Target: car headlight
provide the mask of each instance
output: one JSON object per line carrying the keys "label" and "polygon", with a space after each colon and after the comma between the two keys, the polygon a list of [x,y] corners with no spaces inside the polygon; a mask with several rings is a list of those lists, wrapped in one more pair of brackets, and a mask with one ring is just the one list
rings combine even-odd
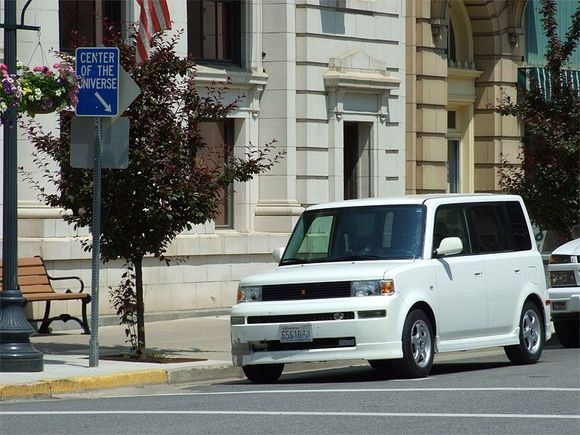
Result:
{"label": "car headlight", "polygon": [[574,271],[551,271],[549,274],[551,287],[576,287],[576,281]]}
{"label": "car headlight", "polygon": [[262,300],[262,286],[255,286],[241,287],[241,285],[238,289],[237,298],[237,303],[244,302],[253,302]]}
{"label": "car headlight", "polygon": [[373,296],[388,295],[393,294],[395,290],[394,282],[391,278],[387,280],[359,281],[353,281],[351,284],[351,295],[356,297],[361,296]]}

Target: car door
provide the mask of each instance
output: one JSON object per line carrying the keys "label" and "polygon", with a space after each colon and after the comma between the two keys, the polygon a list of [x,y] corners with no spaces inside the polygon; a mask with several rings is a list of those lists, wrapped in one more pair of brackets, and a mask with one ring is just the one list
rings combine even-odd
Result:
{"label": "car door", "polygon": [[462,253],[453,256],[433,258],[433,263],[437,281],[438,310],[437,321],[439,338],[443,341],[479,336],[485,333],[488,326],[488,319],[487,312],[488,304],[483,264],[478,256],[472,255],[470,238],[464,206],[458,205],[444,205],[436,209],[433,238],[433,249],[437,248],[441,240],[446,237],[459,237],[462,241],[464,249]]}
{"label": "car door", "polygon": [[496,334],[506,334],[512,331],[520,314],[521,309],[520,302],[522,293],[528,280],[527,267],[523,267],[525,252],[531,250],[531,243],[525,219],[518,202],[510,203],[488,203],[473,205],[468,208],[468,217],[473,229],[473,249],[480,257],[484,266],[488,297],[488,307],[489,335]]}

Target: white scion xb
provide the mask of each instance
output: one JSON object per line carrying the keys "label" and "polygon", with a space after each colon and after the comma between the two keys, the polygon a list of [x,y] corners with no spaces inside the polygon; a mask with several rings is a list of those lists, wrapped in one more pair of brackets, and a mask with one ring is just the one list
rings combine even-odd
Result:
{"label": "white scion xb", "polygon": [[274,271],[244,278],[240,283],[237,303],[231,310],[232,361],[254,382],[276,382],[286,363],[362,359],[380,370],[395,369],[405,377],[423,377],[429,374],[435,353],[503,346],[510,361],[522,364],[535,363],[541,355],[544,343],[552,333],[549,302],[541,257],[533,241],[533,234],[523,201],[516,195],[435,195],[380,199],[353,200],[312,206],[304,212],[297,223],[286,248],[273,252],[279,264]]}

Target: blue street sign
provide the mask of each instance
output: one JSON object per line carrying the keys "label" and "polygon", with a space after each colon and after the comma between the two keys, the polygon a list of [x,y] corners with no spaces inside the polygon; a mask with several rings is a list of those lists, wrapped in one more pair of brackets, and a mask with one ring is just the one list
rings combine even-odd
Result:
{"label": "blue street sign", "polygon": [[76,109],[76,116],[107,117],[117,117],[119,109],[119,49],[115,47],[78,47],[76,51],[75,73],[80,77],[80,84]]}

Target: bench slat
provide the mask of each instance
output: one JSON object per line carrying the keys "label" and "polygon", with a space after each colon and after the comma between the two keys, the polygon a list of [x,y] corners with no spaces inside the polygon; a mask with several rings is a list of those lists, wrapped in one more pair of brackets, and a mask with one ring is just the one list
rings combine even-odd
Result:
{"label": "bench slat", "polygon": [[[37,257],[32,257],[28,258],[19,258],[17,262],[18,266],[18,267],[23,266],[42,266],[43,264],[41,258]],[[2,268],[3,264],[3,262],[1,258],[0,260],[0,268]]]}
{"label": "bench slat", "polygon": [[35,276],[19,276],[18,281],[18,282],[21,287],[21,288],[25,286],[40,285],[50,285],[48,278],[46,275],[42,276],[41,275],[37,275]]}
{"label": "bench slat", "polygon": [[47,284],[48,285],[37,285],[21,286],[20,289],[24,296],[28,299],[28,296],[32,294],[40,294],[47,295],[53,294],[55,293],[51,286]]}
{"label": "bench slat", "polygon": [[46,275],[45,267],[41,266],[29,266],[23,267],[19,266],[18,269],[18,276],[42,275]]}

